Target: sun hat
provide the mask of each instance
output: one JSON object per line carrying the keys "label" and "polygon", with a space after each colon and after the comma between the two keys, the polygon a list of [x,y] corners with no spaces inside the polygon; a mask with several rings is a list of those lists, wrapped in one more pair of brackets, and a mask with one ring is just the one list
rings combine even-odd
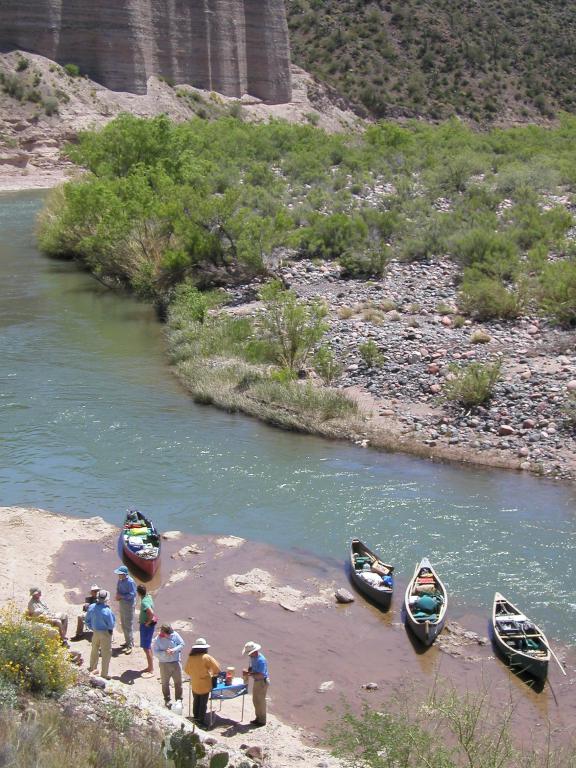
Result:
{"label": "sun hat", "polygon": [[114,570],[114,573],[118,575],[128,575],[129,572],[127,566],[123,565],[118,567],[118,568]]}
{"label": "sun hat", "polygon": [[252,641],[248,641],[245,645],[242,652],[243,655],[249,655],[257,651],[261,650],[261,645]]}
{"label": "sun hat", "polygon": [[100,602],[105,602],[109,597],[109,593],[106,589],[102,589],[98,591],[97,600]]}
{"label": "sun hat", "polygon": [[207,649],[210,647],[210,646],[204,638],[200,637],[201,638],[197,638],[193,646],[192,645],[192,650]]}
{"label": "sun hat", "polygon": [[95,584],[93,584],[90,589],[90,591],[96,591],[100,590],[100,589],[99,585]]}
{"label": "sun hat", "polygon": [[30,595],[33,595],[37,593],[41,593],[41,589],[37,587],[31,587],[29,591]]}

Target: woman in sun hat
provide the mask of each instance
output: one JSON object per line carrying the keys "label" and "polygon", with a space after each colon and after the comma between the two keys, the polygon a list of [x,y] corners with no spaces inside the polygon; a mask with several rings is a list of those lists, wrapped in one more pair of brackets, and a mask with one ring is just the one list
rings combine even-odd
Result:
{"label": "woman in sun hat", "polygon": [[250,723],[258,727],[266,724],[266,699],[269,682],[267,660],[261,652],[261,645],[252,641],[248,641],[245,645],[242,653],[249,656],[250,662],[248,670],[244,670],[244,674],[253,678],[253,703],[255,711],[255,719]]}
{"label": "woman in sun hat", "polygon": [[190,683],[193,696],[193,716],[196,723],[200,725],[207,725],[206,718],[207,706],[212,686],[212,677],[218,675],[221,671],[219,663],[207,652],[210,647],[206,640],[200,636],[195,642],[190,651],[188,659],[184,668],[190,679]]}

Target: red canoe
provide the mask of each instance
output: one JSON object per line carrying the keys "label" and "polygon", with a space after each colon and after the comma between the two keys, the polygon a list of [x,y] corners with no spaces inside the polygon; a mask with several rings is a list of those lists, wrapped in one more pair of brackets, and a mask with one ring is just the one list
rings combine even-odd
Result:
{"label": "red canoe", "polygon": [[150,575],[154,574],[158,567],[160,562],[161,541],[157,530],[152,522],[137,510],[129,510],[121,533],[123,554],[143,572]]}

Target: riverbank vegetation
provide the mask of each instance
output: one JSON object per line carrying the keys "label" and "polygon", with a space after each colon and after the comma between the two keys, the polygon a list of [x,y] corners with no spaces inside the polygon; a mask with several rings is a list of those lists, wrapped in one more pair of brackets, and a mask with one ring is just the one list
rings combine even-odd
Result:
{"label": "riverbank vegetation", "polygon": [[454,121],[436,127],[414,123],[403,127],[386,123],[371,126],[361,135],[328,135],[318,128],[275,122],[259,126],[231,118],[208,122],[198,119],[177,126],[164,117],[148,120],[122,116],[97,133],[81,133],[78,145],[68,149],[70,157],[90,173],[53,194],[40,221],[39,241],[48,255],[75,258],[109,284],[121,285],[157,302],[170,302],[175,286],[189,279],[200,287],[230,284],[264,273],[272,260],[282,255],[341,261],[345,275],[356,277],[382,274],[390,258],[422,261],[447,252],[462,270],[462,307],[471,317],[514,317],[531,301],[560,324],[569,325],[576,320],[576,264],[570,231],[574,220],[566,204],[576,181],[576,118],[565,116],[557,129],[531,127],[476,133]]}
{"label": "riverbank vegetation", "polygon": [[332,752],[351,768],[422,768],[427,765],[439,768],[504,768],[514,765],[526,768],[573,768],[576,755],[573,745],[552,747],[547,732],[533,734],[533,745],[521,746],[513,736],[515,730],[513,702],[495,703],[486,691],[459,695],[450,684],[443,680],[440,693],[438,684],[423,701],[413,695],[391,696],[384,702],[365,702],[362,710],[357,712],[345,707],[329,725],[327,742]]}
{"label": "riverbank vegetation", "polygon": [[[314,263],[339,262],[341,279],[379,279],[392,259],[425,264],[440,255],[450,257],[459,272],[459,312],[454,321],[512,320],[527,311],[538,312],[560,327],[571,328],[576,322],[576,265],[571,197],[576,181],[576,118],[564,116],[556,128],[527,127],[476,133],[454,120],[438,126],[382,123],[367,127],[364,133],[330,135],[310,125],[252,124],[230,117],[210,122],[200,119],[176,125],[164,117],[146,120],[124,115],[98,132],[85,132],[67,154],[88,173],[51,195],[39,222],[39,243],[48,256],[75,259],[107,285],[126,289],[158,305],[167,315],[171,348],[176,368],[198,400],[242,410],[283,425],[317,432],[319,423],[355,417],[353,405],[342,394],[298,382],[296,376],[306,367],[329,385],[340,365],[330,348],[322,346],[325,311],[320,302],[304,302],[277,287],[261,289],[267,311],[258,317],[238,316],[222,305],[235,300],[240,285],[263,285],[278,264],[305,257]],[[452,399],[468,405],[488,400],[491,385],[469,374],[457,380],[468,392],[451,392]],[[386,359],[366,341],[359,353],[367,365],[383,367]],[[332,423],[329,434],[357,435],[357,424],[336,429]],[[272,313],[274,304],[282,306],[284,327]],[[373,310],[374,323],[387,310]],[[469,391],[476,380],[484,391]]]}

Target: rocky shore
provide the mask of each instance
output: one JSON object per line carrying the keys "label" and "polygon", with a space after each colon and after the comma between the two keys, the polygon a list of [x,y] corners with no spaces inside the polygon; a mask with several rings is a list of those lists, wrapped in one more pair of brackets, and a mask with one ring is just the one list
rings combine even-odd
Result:
{"label": "rocky shore", "polygon": [[[360,444],[402,449],[434,458],[518,469],[556,478],[573,480],[576,476],[576,435],[563,410],[569,392],[576,390],[576,333],[560,330],[538,316],[524,316],[513,322],[474,322],[458,317],[457,266],[445,258],[429,263],[391,263],[382,279],[372,281],[342,280],[338,265],[298,260],[279,268],[278,275],[302,298],[321,297],[330,305],[330,328],[326,338],[344,369],[334,384],[355,396],[367,414],[366,433]],[[502,360],[502,376],[489,403],[468,412],[443,399],[443,385],[451,375],[450,365]],[[382,355],[381,365],[370,367],[362,360],[358,345],[372,340]]]}
{"label": "rocky shore", "polygon": [[[496,706],[514,705],[514,737],[528,743],[548,720],[556,743],[569,742],[576,708],[574,652],[556,645],[556,651],[568,672],[567,678],[550,669],[551,685],[535,691],[495,658],[485,635],[485,619],[452,605],[448,625],[433,647],[422,653],[405,630],[401,614],[402,580],[398,580],[396,597],[390,612],[384,614],[359,596],[344,606],[336,602],[335,591],[349,586],[342,562],[324,561],[304,553],[281,553],[270,547],[234,537],[193,536],[172,531],[164,539],[161,569],[148,584],[158,615],[172,623],[189,646],[197,635],[205,635],[221,665],[241,665],[241,646],[247,638],[261,641],[272,668],[268,725],[256,731],[250,726],[251,701],[247,698],[243,720],[240,700],[227,702],[216,714],[214,729],[203,734],[209,746],[250,760],[251,765],[287,768],[299,763],[320,768],[335,768],[340,764],[321,748],[326,723],[337,717],[344,702],[355,709],[365,701],[379,707],[395,695],[421,697],[440,680],[462,692],[489,690]],[[5,551],[0,606],[11,600],[23,609],[31,580],[43,587],[45,599],[52,609],[66,611],[74,623],[87,586],[94,582],[113,589],[118,558],[118,530],[100,518],[72,519],[35,509],[4,507],[0,511]],[[84,676],[62,701],[65,712],[97,718],[99,710],[126,708],[134,726],[153,727],[161,734],[189,721],[163,710],[159,679],[141,677],[145,659],[138,648],[130,657],[120,653],[121,634],[115,632],[110,682]],[[71,644],[86,662],[91,646],[86,639]],[[37,530],[45,531],[43,547],[37,548]]]}

